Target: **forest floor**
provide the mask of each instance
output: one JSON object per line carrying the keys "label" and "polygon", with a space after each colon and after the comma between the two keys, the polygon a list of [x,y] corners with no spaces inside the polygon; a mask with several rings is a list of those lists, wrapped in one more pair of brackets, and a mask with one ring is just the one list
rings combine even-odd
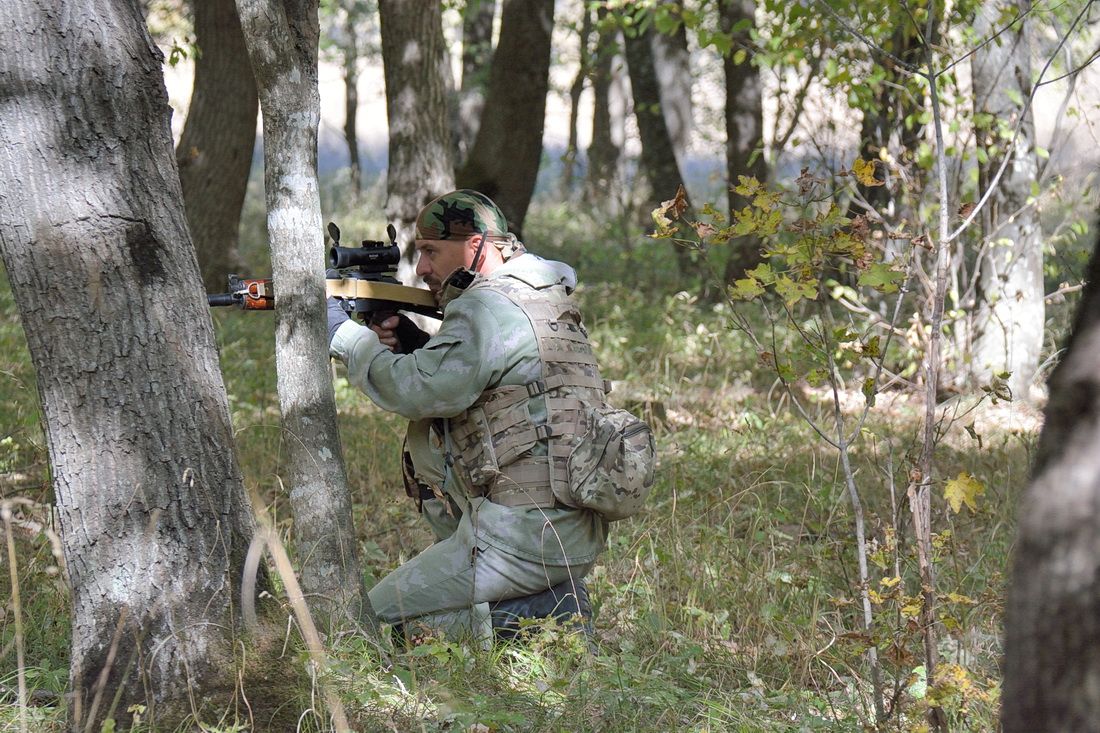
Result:
{"label": "forest floor", "polygon": [[[594,646],[565,629],[544,630],[523,644],[499,644],[487,651],[436,639],[385,659],[361,636],[329,638],[330,670],[321,680],[339,695],[357,730],[490,731],[921,731],[930,704],[944,708],[955,731],[997,729],[1001,625],[1016,506],[1042,419],[1035,407],[963,395],[944,400],[933,502],[941,662],[935,679],[926,678],[915,604],[920,591],[906,488],[919,447],[923,407],[919,396],[901,390],[880,394],[853,448],[854,473],[871,541],[874,634],[863,632],[851,504],[836,451],[817,436],[741,332],[731,328],[729,306],[706,304],[662,285],[662,259],[593,252],[565,242],[553,220],[529,225],[534,239],[548,242],[543,254],[576,262],[584,284],[579,293],[605,375],[615,382],[613,401],[641,412],[655,427],[660,456],[657,484],[644,514],[613,525],[608,549],[588,579],[594,605]],[[7,284],[0,287],[0,489],[4,498],[25,497],[14,532],[28,684],[47,698],[65,691],[68,665],[68,596],[50,538],[48,471],[32,369]],[[397,460],[404,424],[353,391],[338,373],[337,395],[362,557],[371,583],[431,542],[401,486]],[[280,482],[283,455],[275,384],[272,314],[221,311],[214,316],[245,480],[269,505],[292,552],[293,532]],[[8,572],[2,575],[7,600],[0,619],[1,730],[16,730],[13,600]],[[887,718],[875,726],[866,650],[872,644],[879,650]],[[810,417],[827,425],[833,409],[833,393],[801,384],[795,392]],[[971,474],[985,491],[956,512],[943,497],[946,481]],[[62,730],[63,703],[32,708],[33,730]],[[301,690],[302,731],[328,730],[311,703],[315,690]],[[843,414],[855,425],[865,400],[858,388],[840,394]],[[246,717],[209,722],[211,732],[267,728]]]}

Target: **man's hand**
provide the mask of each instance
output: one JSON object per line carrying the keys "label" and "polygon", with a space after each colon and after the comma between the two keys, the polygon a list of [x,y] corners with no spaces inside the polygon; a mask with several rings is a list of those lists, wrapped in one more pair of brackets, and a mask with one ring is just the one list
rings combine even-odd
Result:
{"label": "man's hand", "polygon": [[419,328],[412,320],[403,314],[385,315],[377,323],[373,322],[369,325],[378,336],[381,343],[396,353],[408,354],[424,346],[430,336]]}
{"label": "man's hand", "polygon": [[336,332],[343,323],[349,320],[349,317],[342,307],[338,299],[333,297],[327,297],[327,311],[329,342],[330,348]]}
{"label": "man's hand", "polygon": [[398,351],[400,347],[400,342],[396,334],[396,330],[400,322],[399,316],[395,315],[390,315],[376,321],[372,320],[369,326],[376,334],[380,342],[389,349],[394,352]]}

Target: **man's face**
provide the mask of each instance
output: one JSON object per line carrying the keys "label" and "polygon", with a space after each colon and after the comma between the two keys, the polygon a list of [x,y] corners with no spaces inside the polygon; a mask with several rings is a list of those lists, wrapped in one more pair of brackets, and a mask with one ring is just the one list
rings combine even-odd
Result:
{"label": "man's face", "polygon": [[464,240],[431,240],[421,239],[415,240],[415,246],[419,255],[415,273],[422,278],[434,294],[441,290],[443,282],[458,268],[470,266],[480,235],[472,235]]}

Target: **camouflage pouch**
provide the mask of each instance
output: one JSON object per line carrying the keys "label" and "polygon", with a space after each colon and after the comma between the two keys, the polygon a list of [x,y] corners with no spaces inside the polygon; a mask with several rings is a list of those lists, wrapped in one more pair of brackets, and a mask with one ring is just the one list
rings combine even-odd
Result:
{"label": "camouflage pouch", "polygon": [[639,511],[647,498],[654,482],[655,442],[649,426],[629,412],[604,404],[587,408],[585,414],[587,429],[568,457],[568,485],[570,497],[575,505],[597,512],[610,522],[630,517]]}
{"label": "camouflage pouch", "polygon": [[465,479],[469,482],[472,495],[482,495],[488,492],[501,474],[493,441],[493,432],[487,415],[483,407],[475,405],[467,410],[451,429],[451,437],[458,451],[458,464]]}

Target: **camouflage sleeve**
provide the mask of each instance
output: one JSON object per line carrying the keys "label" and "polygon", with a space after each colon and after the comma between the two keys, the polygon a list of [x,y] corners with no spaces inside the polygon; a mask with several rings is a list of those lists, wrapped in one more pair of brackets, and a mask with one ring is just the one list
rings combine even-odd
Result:
{"label": "camouflage sleeve", "polygon": [[347,363],[349,381],[364,392],[380,407],[413,420],[434,417],[452,417],[470,406],[488,386],[495,384],[509,368],[510,350],[500,346],[510,327],[501,323],[484,299],[470,293],[451,302],[438,332],[421,348],[409,354],[394,354],[381,344],[369,328],[352,329],[344,324],[333,341],[333,353]]}

